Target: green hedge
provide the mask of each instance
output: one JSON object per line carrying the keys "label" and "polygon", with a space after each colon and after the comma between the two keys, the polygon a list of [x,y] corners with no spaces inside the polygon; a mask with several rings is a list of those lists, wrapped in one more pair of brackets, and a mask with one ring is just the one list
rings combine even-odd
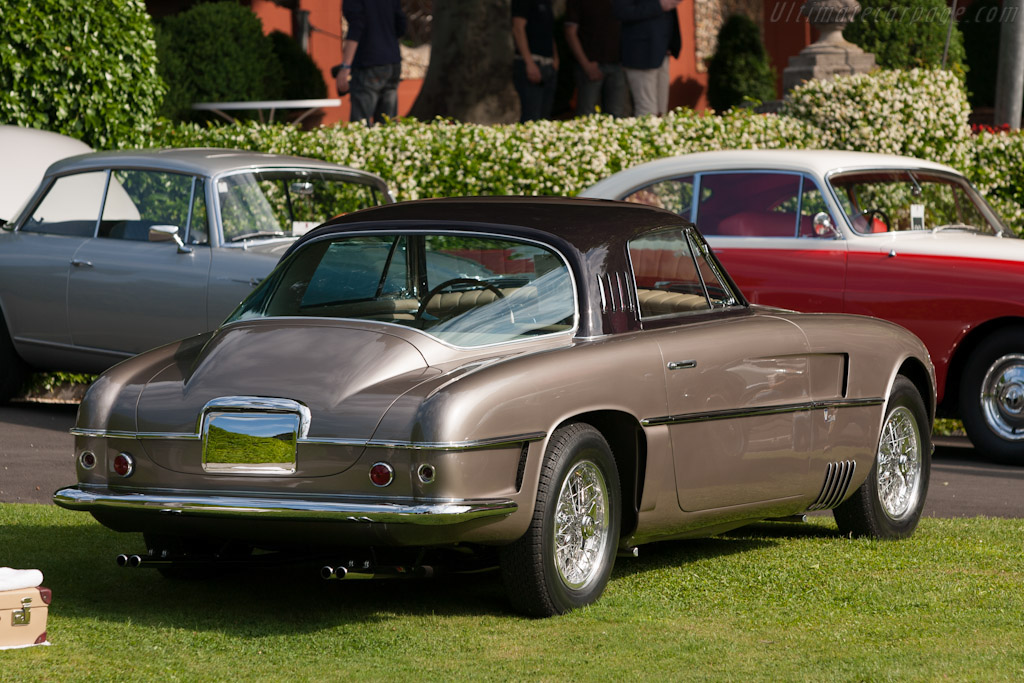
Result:
{"label": "green hedge", "polygon": [[905,154],[947,163],[967,173],[1015,228],[1024,225],[1024,134],[985,134],[972,136],[967,121],[969,109],[961,81],[949,71],[914,69],[809,82],[793,91],[778,116],[737,109],[720,116],[679,109],[663,117],[619,119],[598,115],[571,120],[485,126],[442,120],[426,123],[406,119],[373,128],[345,124],[304,132],[290,125],[228,125],[165,124],[155,127],[151,146],[207,146],[240,148],[321,158],[375,172],[391,183],[400,199],[483,194],[546,195],[573,195],[607,175],[655,158],[705,150],[737,148],[829,148]]}
{"label": "green hedge", "polygon": [[1,0],[0,5],[0,123],[40,128],[72,136],[100,149],[115,144],[143,144],[165,87],[156,73],[156,52],[152,26],[143,0],[106,0],[102,2],[82,2],[78,0]]}

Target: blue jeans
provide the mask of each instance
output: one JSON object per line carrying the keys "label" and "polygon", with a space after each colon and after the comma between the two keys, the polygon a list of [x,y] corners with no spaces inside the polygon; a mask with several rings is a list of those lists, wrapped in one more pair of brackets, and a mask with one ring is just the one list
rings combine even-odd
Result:
{"label": "blue jeans", "polygon": [[521,102],[521,113],[520,122],[550,118],[552,114],[557,85],[557,72],[552,64],[539,65],[543,82],[539,84],[532,83],[527,79],[525,61],[516,58],[513,63],[513,81]]}
{"label": "blue jeans", "polygon": [[383,123],[385,116],[393,119],[397,117],[397,88],[400,81],[401,63],[352,69],[350,84],[351,108],[350,121],[370,121],[374,123]]}
{"label": "blue jeans", "polygon": [[609,114],[615,117],[623,117],[626,113],[628,87],[623,70],[620,64],[599,64],[600,68],[605,77],[600,80],[592,82],[580,66],[576,65],[577,99],[575,114],[581,116],[594,113],[599,105],[602,113]]}

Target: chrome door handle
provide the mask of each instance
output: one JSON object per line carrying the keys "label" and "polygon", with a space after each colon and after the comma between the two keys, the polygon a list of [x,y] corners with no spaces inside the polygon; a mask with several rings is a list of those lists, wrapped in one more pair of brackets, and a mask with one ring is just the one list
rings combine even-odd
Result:
{"label": "chrome door handle", "polygon": [[685,361],[675,361],[667,363],[667,368],[670,370],[687,369],[691,369],[697,366],[697,360],[687,360]]}
{"label": "chrome door handle", "polygon": [[93,267],[93,262],[76,259],[71,260],[71,265],[77,267]]}

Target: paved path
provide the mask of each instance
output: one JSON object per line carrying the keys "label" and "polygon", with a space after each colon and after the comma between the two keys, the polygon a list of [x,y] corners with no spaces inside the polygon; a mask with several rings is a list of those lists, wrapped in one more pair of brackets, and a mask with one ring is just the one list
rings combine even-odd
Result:
{"label": "paved path", "polygon": [[[73,440],[68,431],[75,421],[77,406],[45,404],[15,404],[0,407],[0,502],[25,502],[48,503],[54,490],[75,482],[72,448]],[[937,444],[930,487],[924,515],[939,517],[971,517],[980,515],[1024,518],[1024,469],[991,464],[977,458],[974,450],[966,439],[939,438]]]}

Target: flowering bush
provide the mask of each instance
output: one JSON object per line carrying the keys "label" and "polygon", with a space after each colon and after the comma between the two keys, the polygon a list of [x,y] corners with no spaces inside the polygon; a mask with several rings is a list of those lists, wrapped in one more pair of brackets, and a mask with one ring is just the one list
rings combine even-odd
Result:
{"label": "flowering bush", "polygon": [[965,172],[1015,229],[1024,225],[1024,134],[972,133],[967,120],[969,109],[961,81],[950,72],[916,69],[908,71],[886,71],[808,83],[793,91],[778,116],[734,109],[721,117],[680,109],[661,117],[619,119],[598,115],[565,121],[539,121],[522,124],[483,126],[438,119],[427,123],[404,119],[370,129],[358,124],[323,127],[306,132],[289,125],[238,124],[231,126],[162,123],[153,130],[151,146],[197,146],[231,147],[320,158],[372,171],[387,179],[400,199],[470,195],[573,195],[611,173],[657,158],[706,150],[741,148],[830,148],[909,155],[946,163]]}

